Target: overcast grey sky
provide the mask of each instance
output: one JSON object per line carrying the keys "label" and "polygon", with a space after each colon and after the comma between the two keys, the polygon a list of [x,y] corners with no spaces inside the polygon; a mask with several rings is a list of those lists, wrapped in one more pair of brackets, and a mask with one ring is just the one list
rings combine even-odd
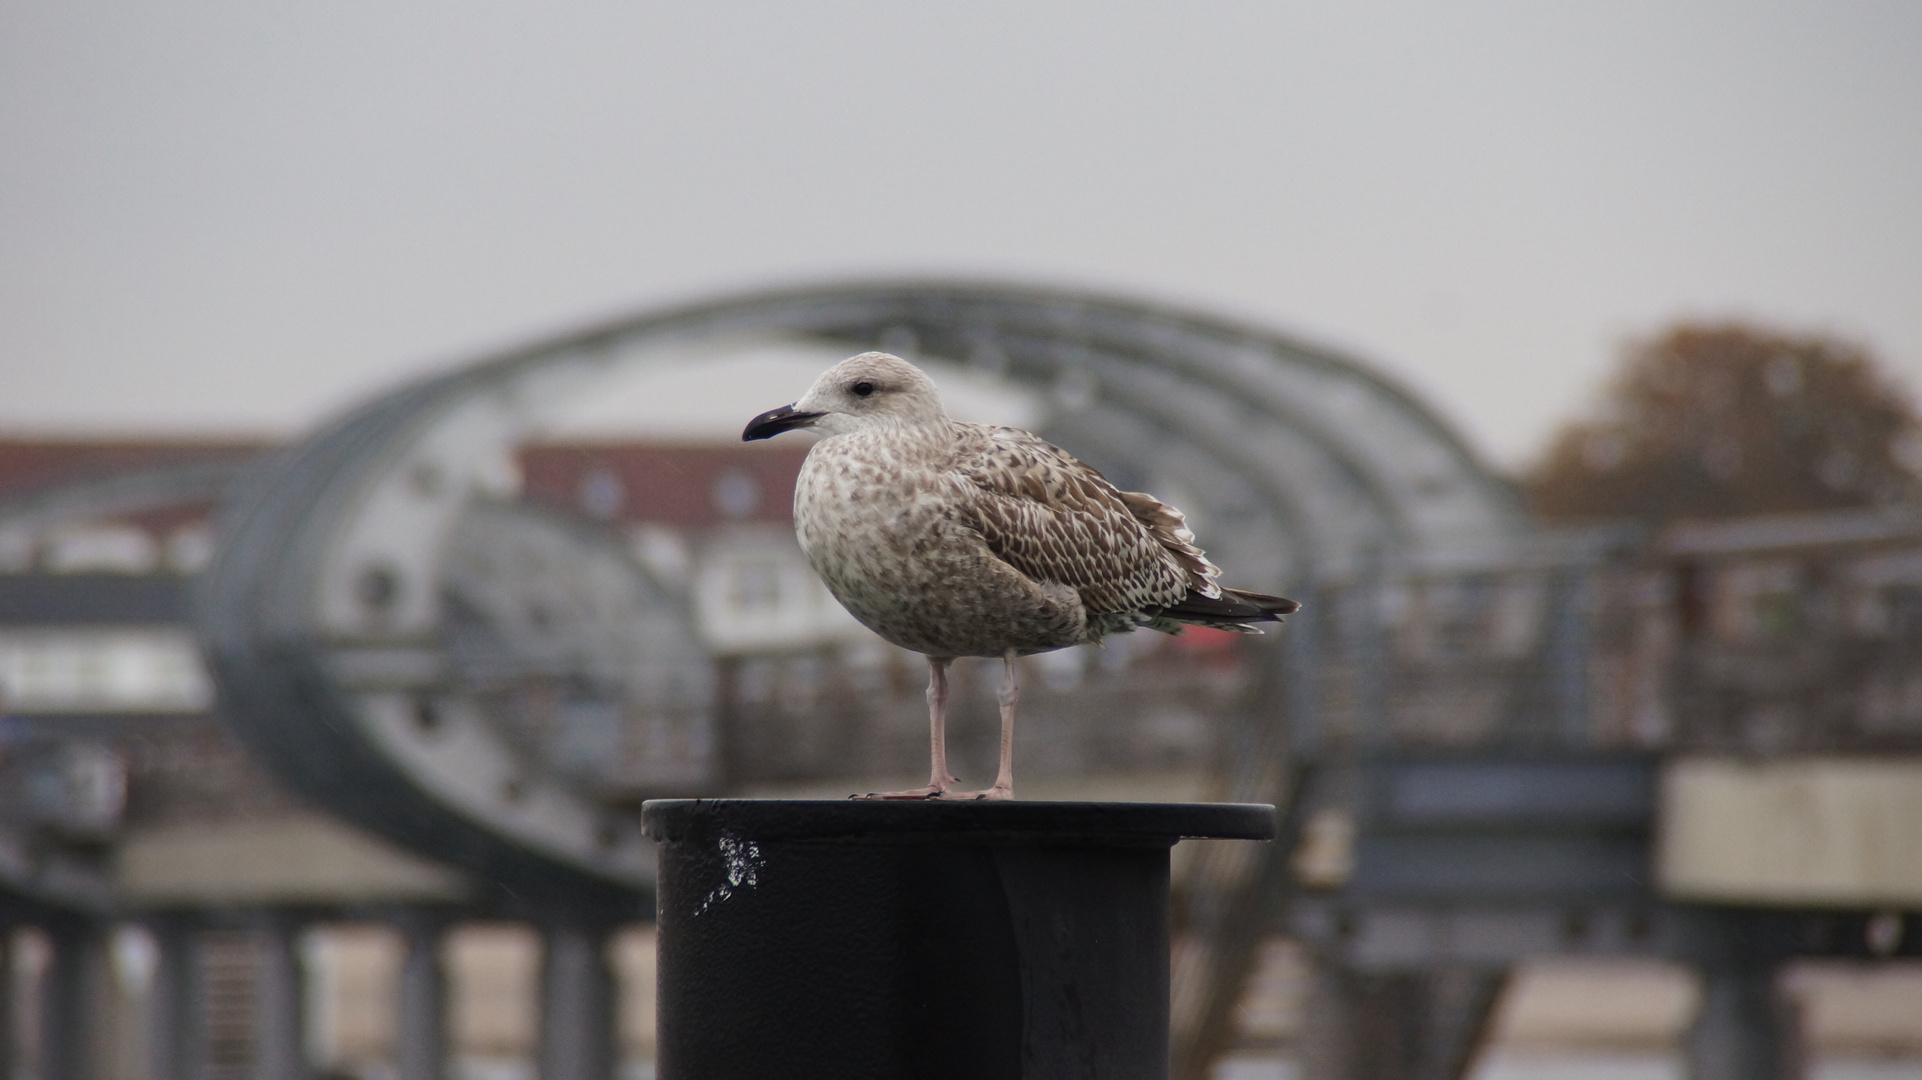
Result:
{"label": "overcast grey sky", "polygon": [[1741,315],[1861,337],[1922,388],[1922,4],[1915,3],[1007,4],[249,3],[0,2],[0,430],[294,431],[397,378],[596,316],[732,288],[902,270],[1086,284],[1217,308],[1350,350],[1422,391],[1496,461],[1517,463],[1590,397],[1622,341],[1681,315]]}

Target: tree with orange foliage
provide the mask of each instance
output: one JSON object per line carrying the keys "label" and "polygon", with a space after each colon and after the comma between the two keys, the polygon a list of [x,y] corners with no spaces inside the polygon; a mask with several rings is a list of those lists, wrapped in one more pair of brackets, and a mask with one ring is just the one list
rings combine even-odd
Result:
{"label": "tree with orange foliage", "polygon": [[1623,369],[1607,392],[1600,415],[1565,425],[1524,485],[1539,513],[1552,520],[1630,518],[1651,521],[1847,508],[1907,502],[1922,504],[1922,425],[1907,398],[1880,372],[1872,355],[1858,345],[1819,335],[1797,336],[1734,323],[1684,324],[1628,349]]}

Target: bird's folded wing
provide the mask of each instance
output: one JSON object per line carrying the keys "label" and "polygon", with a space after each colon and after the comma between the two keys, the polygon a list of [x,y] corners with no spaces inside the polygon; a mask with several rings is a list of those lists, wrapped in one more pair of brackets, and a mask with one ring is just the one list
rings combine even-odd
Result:
{"label": "bird's folded wing", "polygon": [[1119,491],[1097,471],[1036,436],[1013,429],[973,427],[975,437],[958,441],[951,471],[972,496],[962,502],[967,523],[978,531],[996,555],[1034,580],[1059,583],[1077,590],[1091,610],[1120,612],[1177,603],[1192,590],[1219,596],[1213,580],[1218,572],[1195,545],[1180,512],[1146,495]]}

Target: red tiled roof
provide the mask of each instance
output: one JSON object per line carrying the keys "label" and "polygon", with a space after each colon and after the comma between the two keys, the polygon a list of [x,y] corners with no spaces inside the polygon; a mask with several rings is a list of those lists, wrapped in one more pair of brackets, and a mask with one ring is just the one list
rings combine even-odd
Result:
{"label": "red tiled roof", "polygon": [[787,523],[791,520],[792,491],[808,443],[773,445],[590,443],[536,445],[523,448],[519,457],[526,499],[561,509],[624,523],[655,524],[697,531],[732,522]]}
{"label": "red tiled roof", "polygon": [[120,473],[207,461],[244,460],[274,447],[271,442],[236,439],[124,439],[0,438],[0,497],[58,486],[63,483]]}
{"label": "red tiled roof", "polygon": [[[797,441],[775,445],[616,443],[537,444],[520,448],[525,498],[563,511],[631,524],[653,524],[698,531],[733,522],[789,523],[793,484],[809,444]],[[245,459],[274,448],[270,442],[233,439],[14,439],[0,439],[0,499],[90,478],[189,463]],[[198,503],[141,512],[128,518],[153,529],[204,515],[208,507]]]}

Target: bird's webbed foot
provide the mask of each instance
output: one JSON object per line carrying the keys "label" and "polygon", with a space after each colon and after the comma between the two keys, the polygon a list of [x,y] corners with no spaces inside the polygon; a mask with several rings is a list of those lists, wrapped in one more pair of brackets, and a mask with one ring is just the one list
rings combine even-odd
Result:
{"label": "bird's webbed foot", "polygon": [[[953,796],[952,788],[948,785],[939,785],[931,784],[920,788],[899,791],[877,792],[850,795],[850,799],[911,800],[930,800]],[[950,784],[957,781],[951,777]]]}
{"label": "bird's webbed foot", "polygon": [[1005,801],[1013,799],[1011,784],[1007,785],[998,784],[991,788],[975,791],[960,791],[948,790],[935,797],[947,801]]}

